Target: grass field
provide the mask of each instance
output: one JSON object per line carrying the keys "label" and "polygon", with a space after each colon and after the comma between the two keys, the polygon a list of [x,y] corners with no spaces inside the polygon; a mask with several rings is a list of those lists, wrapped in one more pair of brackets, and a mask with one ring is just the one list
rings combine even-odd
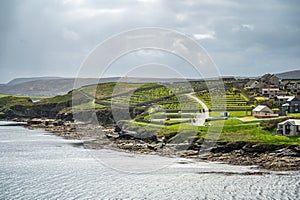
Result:
{"label": "grass field", "polygon": [[[245,112],[247,111],[234,111],[228,110],[225,112],[229,112],[230,113],[230,117],[243,117],[251,115],[251,112],[249,111]],[[220,117],[220,113],[225,111],[212,111],[209,113],[211,117]],[[247,112],[247,115],[246,114]]]}
{"label": "grass field", "polygon": [[4,94],[0,94],[0,98],[8,96],[9,96],[11,95]]}
{"label": "grass field", "polygon": [[300,113],[290,113],[286,115],[289,117],[300,117]]}
{"label": "grass field", "polygon": [[24,97],[8,96],[2,96],[4,97],[0,98],[0,108],[8,108],[12,106],[18,105],[27,106],[31,106],[33,104],[30,98],[28,97]]}
{"label": "grass field", "polygon": [[100,109],[105,108],[105,106],[98,104],[97,105],[94,101],[90,101],[90,102],[76,106],[74,106],[72,107],[73,111],[80,111],[85,110],[96,109]]}
{"label": "grass field", "polygon": [[150,106],[153,105],[160,105],[161,109],[168,110],[197,110],[202,109],[201,105],[191,98],[183,94],[176,94],[187,90],[184,88],[170,88],[157,84],[155,85],[151,84],[147,84],[137,90],[130,93],[125,93],[124,95],[120,94],[111,98],[101,99],[98,101],[100,104],[107,105],[112,102],[116,105],[128,105],[137,106],[142,104]]}
{"label": "grass field", "polygon": [[222,109],[237,111],[251,110],[252,109],[252,105],[248,105],[248,98],[243,95],[240,91],[232,89],[233,90],[226,90],[226,94],[224,95],[221,94],[217,91],[213,92],[209,92],[206,90],[199,92],[196,93],[197,97],[203,101],[208,107],[210,109],[214,111],[215,110],[224,110]]}
{"label": "grass field", "polygon": [[269,99],[265,97],[264,97],[256,97],[254,98],[258,101],[265,101]]}
{"label": "grass field", "polygon": [[223,130],[221,135],[220,136],[219,140],[229,142],[235,142],[240,141],[258,143],[266,143],[280,145],[282,144],[287,145],[296,145],[300,146],[300,137],[290,137],[275,135],[271,130],[271,132],[263,130],[259,123],[244,123],[238,122],[234,120],[229,120],[225,122],[224,123]]}
{"label": "grass field", "polygon": [[[165,136],[169,142],[175,140],[183,142],[190,136],[198,136],[200,141],[204,138],[211,139],[216,139],[220,141],[233,142],[243,141],[248,142],[292,145],[296,145],[300,146],[300,137],[289,137],[272,135],[273,131],[269,131],[263,130],[260,124],[262,120],[259,120],[250,116],[251,112],[253,105],[249,105],[249,99],[243,95],[240,91],[233,88],[226,91],[226,95],[220,95],[221,93],[216,90],[212,93],[216,101],[213,108],[211,101],[210,93],[206,90],[195,93],[210,109],[215,109],[210,112],[210,117],[220,117],[221,110],[226,110],[231,113],[227,120],[220,120],[207,122],[213,126],[194,126],[177,118],[194,118],[194,108],[203,109],[198,102],[182,93],[183,92],[189,92],[187,89],[178,85],[175,87],[167,87],[154,83],[146,84],[120,83],[115,87],[117,83],[105,83],[103,84],[87,86],[71,92],[67,94],[50,98],[40,97],[19,97],[0,94],[0,107],[2,112],[10,111],[16,105],[29,106],[23,110],[29,109],[35,106],[39,110],[41,106],[45,109],[51,106],[58,105],[57,109],[63,108],[62,112],[71,110],[76,111],[88,111],[92,109],[104,109],[110,107],[112,100],[116,105],[128,104],[135,109],[143,108],[143,115],[136,119],[152,120],[155,121],[161,119],[162,124],[158,124],[142,122],[138,122],[134,120],[123,122],[130,128],[136,131],[143,132],[154,132],[161,136]],[[33,104],[30,98],[45,98]],[[289,114],[288,117],[300,117],[300,113],[296,114]],[[78,104],[72,108],[72,100],[78,100]],[[160,112],[147,113],[152,109],[156,110],[156,106]],[[195,84],[198,88],[203,87],[203,83]],[[226,108],[221,109],[226,102]],[[177,112],[182,109],[187,112]],[[173,123],[183,122],[178,125]],[[173,120],[165,120],[170,117]],[[162,125],[164,123],[168,125]]]}
{"label": "grass field", "polygon": [[[178,124],[170,126],[156,125],[146,123],[142,122],[131,122],[131,125],[136,126],[142,128],[142,127],[153,130],[153,131],[157,131],[160,136],[168,136],[170,142],[175,137],[173,132],[177,132],[181,129],[180,133],[186,136],[182,138],[188,138],[188,136],[197,134],[200,140],[205,139],[209,139],[227,142],[237,142],[262,143],[280,145],[296,145],[300,147],[300,137],[290,137],[275,135],[271,132],[263,130],[259,123],[256,122],[244,123],[239,120],[233,119],[228,120],[224,120],[209,122],[214,126],[208,127],[203,126],[199,127],[195,127],[189,124]],[[221,127],[222,128],[221,135],[219,131]],[[208,130],[210,130],[208,135],[207,132]]]}
{"label": "grass field", "polygon": [[51,98],[51,96],[30,96],[16,95],[4,94],[0,94],[0,98],[9,96],[20,97],[28,97],[32,99],[40,99]]}

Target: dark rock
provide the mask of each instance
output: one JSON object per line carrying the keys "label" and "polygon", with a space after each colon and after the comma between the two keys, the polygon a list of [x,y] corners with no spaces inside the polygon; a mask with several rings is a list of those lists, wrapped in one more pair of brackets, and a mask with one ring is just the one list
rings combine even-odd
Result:
{"label": "dark rock", "polygon": [[181,144],[176,144],[175,147],[175,149],[180,150],[189,150],[189,149],[191,145],[188,143],[179,143]]}
{"label": "dark rock", "polygon": [[199,138],[200,137],[194,136],[190,136],[192,137],[188,137],[188,143],[190,143],[191,144],[196,142]]}
{"label": "dark rock", "polygon": [[126,132],[121,131],[120,133],[119,131],[119,139],[124,140],[129,140],[134,139],[133,135],[129,134]]}
{"label": "dark rock", "polygon": [[280,149],[276,151],[276,155],[279,156],[283,156],[281,157],[287,156],[296,157],[300,157],[300,156],[299,152],[293,151],[292,149],[288,149],[284,148],[286,149]]}
{"label": "dark rock", "polygon": [[41,119],[34,118],[27,121],[28,126],[29,125],[35,125],[42,124],[45,122]]}
{"label": "dark rock", "polygon": [[248,153],[261,153],[272,152],[277,150],[281,148],[282,148],[282,146],[270,144],[247,144],[241,149],[244,151]]}
{"label": "dark rock", "polygon": [[239,150],[243,148],[244,147],[246,143],[244,142],[237,142],[235,143],[217,143],[217,147],[212,147],[211,152],[216,153],[220,152],[225,153],[231,152],[235,150]]}
{"label": "dark rock", "polygon": [[157,150],[157,146],[152,144],[149,144],[147,145],[148,149],[149,149],[153,151],[156,151]]}

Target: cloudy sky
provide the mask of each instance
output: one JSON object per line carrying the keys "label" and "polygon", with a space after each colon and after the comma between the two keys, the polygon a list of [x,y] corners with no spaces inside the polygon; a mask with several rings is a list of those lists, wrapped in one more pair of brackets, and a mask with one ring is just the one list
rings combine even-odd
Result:
{"label": "cloudy sky", "polygon": [[[172,29],[183,33],[192,38],[205,48],[219,69],[222,75],[258,75],[268,72],[280,72],[290,70],[299,69],[300,63],[300,1],[282,0],[225,1],[197,0],[112,0],[108,1],[102,0],[2,0],[0,4],[0,83],[6,82],[16,77],[45,76],[58,76],[71,77],[76,75],[82,62],[99,43],[120,32],[141,27],[158,27]],[[159,62],[170,65],[184,66],[187,64],[169,55],[161,56],[151,52],[146,55],[153,62]],[[144,53],[141,57],[136,53],[115,63],[115,70],[111,70],[108,75],[119,75],[117,70],[125,66],[142,64],[138,62],[132,63],[130,61],[146,58]],[[192,76],[192,72],[187,74]]]}

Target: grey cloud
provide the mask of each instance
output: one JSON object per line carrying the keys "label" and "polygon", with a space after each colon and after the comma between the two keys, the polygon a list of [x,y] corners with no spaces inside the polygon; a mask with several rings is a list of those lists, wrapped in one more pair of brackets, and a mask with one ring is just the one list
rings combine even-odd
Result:
{"label": "grey cloud", "polygon": [[[198,43],[205,47],[217,64],[222,74],[257,75],[268,71],[272,72],[288,70],[299,68],[300,38],[300,1],[283,1],[275,0],[235,1],[231,0],[223,1],[172,0],[160,1],[156,0],[144,1],[130,0],[126,1],[118,0],[114,1],[80,0],[71,1],[65,0],[32,0],[20,1],[2,0],[0,8],[0,42],[2,46],[0,50],[0,82],[7,81],[14,77],[27,76],[75,76],[80,65],[89,52],[98,44],[110,36],[119,32],[139,27],[155,26],[169,28],[184,32],[191,37],[198,35]],[[209,35],[213,33],[213,37],[203,37]]]}

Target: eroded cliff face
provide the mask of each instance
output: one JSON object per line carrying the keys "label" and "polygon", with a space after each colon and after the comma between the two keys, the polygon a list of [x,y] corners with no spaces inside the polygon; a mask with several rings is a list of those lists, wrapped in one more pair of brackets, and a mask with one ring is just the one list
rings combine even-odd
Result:
{"label": "eroded cliff face", "polygon": [[63,110],[56,115],[56,119],[60,119],[64,121],[72,121],[74,120],[83,122],[87,123],[103,125],[114,124],[114,126],[117,122],[115,121],[124,120],[129,120],[134,118],[144,112],[145,112],[145,109],[137,108],[139,109],[134,109],[130,108],[128,111],[128,109],[120,108],[113,111],[109,108],[105,108],[101,109],[90,109],[78,111],[74,110],[65,111]]}
{"label": "eroded cliff face", "polygon": [[88,123],[104,125],[107,124],[114,124],[115,122],[113,118],[112,111],[109,109],[101,109],[97,110],[85,110],[73,112],[72,110],[70,111],[64,112],[60,112],[56,115],[56,119],[59,119],[65,121],[72,121],[74,120],[83,122]]}
{"label": "eroded cliff face", "polygon": [[42,117],[54,119],[62,109],[63,109],[70,106],[70,102],[64,102],[66,103],[54,104],[34,105],[15,105],[1,110],[0,118],[4,119],[21,118],[42,118]]}
{"label": "eroded cliff face", "polygon": [[[70,100],[58,103],[34,103],[28,98],[18,99],[18,102],[11,104],[11,102],[15,100],[15,97],[9,97],[6,102],[0,103],[0,119],[4,119],[8,120],[13,119],[20,119],[25,118],[29,119],[38,118],[58,119],[65,121],[74,121],[74,120],[83,122],[88,123],[104,125],[109,124],[114,124],[116,123],[114,119],[112,111],[110,108],[94,109],[84,109],[80,110],[76,109],[72,109],[73,104],[74,106],[74,101]],[[117,115],[118,120],[123,119],[127,119],[128,115],[133,118],[143,112],[144,112],[144,109],[124,109],[120,108],[115,111],[115,115]],[[83,104],[89,101],[85,99],[80,99],[76,104]]]}

